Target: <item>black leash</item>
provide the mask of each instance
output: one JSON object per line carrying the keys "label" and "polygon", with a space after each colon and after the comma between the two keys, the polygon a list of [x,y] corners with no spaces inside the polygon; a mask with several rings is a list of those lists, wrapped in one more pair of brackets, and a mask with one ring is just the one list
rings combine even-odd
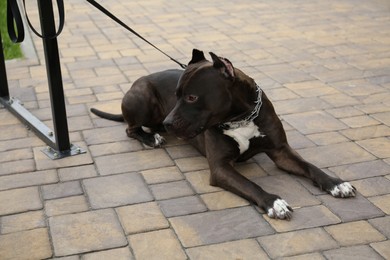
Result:
{"label": "black leash", "polygon": [[164,55],[184,69],[188,66],[182,63],[181,63],[160,49],[142,36],[134,30],[128,26],[119,19],[114,15],[98,3],[94,0],[85,0],[88,2],[96,8],[105,14],[120,25],[150,45]]}
{"label": "black leash", "polygon": [[[21,43],[24,39],[24,30],[23,23],[17,2],[17,0],[7,0],[7,27],[10,38],[14,43]],[[63,0],[57,0],[58,11],[59,17],[59,27],[57,31],[54,35],[43,36],[34,28],[28,16],[26,8],[25,0],[23,0],[23,5],[27,21],[31,29],[38,37],[48,39],[52,39],[57,37],[61,33],[64,26],[65,18],[64,4]],[[16,27],[17,30],[15,30],[15,25]]]}

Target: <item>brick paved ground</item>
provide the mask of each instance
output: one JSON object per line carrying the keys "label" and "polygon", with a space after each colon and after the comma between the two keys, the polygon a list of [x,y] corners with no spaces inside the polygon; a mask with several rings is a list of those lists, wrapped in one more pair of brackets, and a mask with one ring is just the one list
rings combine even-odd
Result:
{"label": "brick paved ground", "polygon": [[[66,4],[66,26],[59,39],[71,141],[88,150],[87,154],[56,161],[49,160],[41,151],[44,144],[4,109],[0,110],[0,259],[38,259],[51,258],[72,259],[261,259],[287,257],[294,259],[390,259],[390,96],[390,3],[386,0],[291,1],[201,1],[137,1],[115,0],[103,2],[106,6],[160,47],[182,61],[188,62],[193,47],[228,57],[238,67],[256,79],[270,97],[283,121],[291,144],[306,158],[326,171],[350,181],[359,190],[355,199],[335,199],[313,187],[308,181],[281,173],[264,154],[238,166],[240,172],[268,190],[282,196],[296,209],[290,222],[269,219],[258,208],[228,192],[208,185],[208,167],[205,159],[186,143],[168,136],[168,146],[153,150],[125,137],[124,125],[97,118],[89,113],[90,106],[118,112],[121,98],[137,77],[153,72],[177,66],[133,36],[126,32],[83,1],[69,0]],[[12,94],[23,100],[26,107],[50,126],[50,105],[45,73],[41,41],[34,35],[33,40],[39,59],[32,57],[25,60],[7,62],[9,82]],[[37,12],[32,3],[27,3],[33,23],[37,24]]]}

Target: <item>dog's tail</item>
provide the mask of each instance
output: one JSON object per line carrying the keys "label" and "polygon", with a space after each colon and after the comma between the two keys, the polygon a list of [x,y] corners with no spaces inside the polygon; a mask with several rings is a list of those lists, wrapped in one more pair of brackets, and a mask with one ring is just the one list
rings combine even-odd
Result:
{"label": "dog's tail", "polygon": [[90,111],[94,114],[102,118],[114,121],[120,122],[124,122],[124,118],[122,114],[113,114],[101,111],[94,108],[91,108]]}

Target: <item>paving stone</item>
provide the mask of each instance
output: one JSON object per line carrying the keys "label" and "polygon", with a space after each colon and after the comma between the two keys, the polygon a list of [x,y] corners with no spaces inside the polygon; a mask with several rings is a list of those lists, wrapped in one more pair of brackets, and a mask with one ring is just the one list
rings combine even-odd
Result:
{"label": "paving stone", "polygon": [[364,197],[358,193],[356,197],[352,198],[342,199],[333,197],[329,195],[318,196],[322,200],[325,206],[328,208],[342,220],[342,222],[347,222],[366,219],[370,218],[379,217],[385,214]]}
{"label": "paving stone", "polygon": [[299,207],[316,205],[320,204],[320,201],[316,199],[316,197],[311,194],[298,182],[292,177],[283,173],[282,175],[268,176],[255,179],[254,182],[264,189],[266,191],[273,194],[276,194],[285,200],[292,207]]}
{"label": "paving stone", "polygon": [[89,207],[87,203],[86,198],[83,196],[75,196],[71,197],[63,198],[59,199],[51,200],[45,202],[45,209],[47,216],[51,217],[52,216],[62,215],[81,212],[88,211]]}
{"label": "paving stone", "polygon": [[267,176],[267,174],[257,163],[249,162],[246,162],[242,163],[238,163],[234,166],[237,171],[245,177],[249,179],[253,179],[259,177]]}
{"label": "paving stone", "polygon": [[218,187],[212,186],[209,184],[210,172],[209,170],[204,170],[200,171],[196,171],[185,173],[185,175],[186,179],[190,182],[191,186],[195,189],[196,193],[200,194],[210,192],[221,191],[222,189]]}
{"label": "paving stone", "polygon": [[384,123],[385,125],[390,126],[390,112],[388,111],[389,112],[377,113],[372,115],[374,118]]}
{"label": "paving stone", "polygon": [[314,81],[308,81],[304,82],[292,83],[284,84],[284,86],[293,91],[302,97],[314,97],[338,93],[339,92],[332,87],[320,81],[316,80]]}
{"label": "paving stone", "polygon": [[338,247],[338,245],[323,229],[319,228],[310,229],[304,230],[265,236],[257,238],[261,245],[272,259],[294,255],[310,253],[314,252],[321,251]]}
{"label": "paving stone", "polygon": [[[1,141],[0,144],[0,151],[2,152],[17,149],[30,148],[34,146],[37,146],[45,144],[38,138],[34,136],[35,137],[28,137],[24,138],[16,139]],[[18,161],[19,163],[21,162],[19,161]]]}
{"label": "paving stone", "polygon": [[16,174],[3,176],[0,176],[0,190],[5,190],[9,189],[26,187],[30,186],[41,185],[50,183],[54,183],[58,182],[57,174],[55,170],[48,170],[46,171],[37,171],[29,173]]}
{"label": "paving stone", "polygon": [[240,207],[242,208],[229,209],[202,213],[191,215],[176,217],[170,219],[171,224],[183,245],[185,247],[191,247],[209,244],[218,243],[234,240],[243,239],[271,234],[274,232],[265,221],[260,216],[260,214],[251,207]]}
{"label": "paving stone", "polygon": [[195,193],[193,191],[186,181],[175,181],[177,182],[172,182],[159,184],[151,185],[149,186],[151,190],[152,193],[157,200],[161,200],[192,195]]}
{"label": "paving stone", "polygon": [[208,211],[207,210],[207,208],[200,199],[196,196],[187,196],[189,197],[184,197],[166,200],[160,201],[159,204],[163,212],[166,217],[171,217],[191,214]]}
{"label": "paving stone", "polygon": [[326,133],[320,133],[306,136],[316,144],[319,145],[328,145],[346,142],[349,140],[342,135],[337,132],[328,132]]}
{"label": "paving stone", "polygon": [[166,149],[169,154],[173,159],[177,159],[187,157],[193,157],[202,155],[192,146],[190,145],[181,145],[179,146],[175,146],[167,147]]}
{"label": "paving stone", "polygon": [[172,231],[168,229],[164,230],[150,232],[132,235],[128,237],[130,245],[133,250],[136,259],[165,259],[169,260],[178,259],[187,259],[187,258],[179,242]]}
{"label": "paving stone", "polygon": [[63,256],[107,249],[115,248],[127,245],[127,241],[123,233],[122,229],[115,213],[112,209],[105,209],[75,214],[53,217],[49,219],[50,230],[55,254],[57,256]]}
{"label": "paving stone", "polygon": [[115,155],[111,155],[95,158],[95,162],[99,171],[101,175],[107,175],[119,173],[131,172],[164,167],[173,166],[173,161],[169,157],[164,150],[160,149],[155,150],[147,150],[135,152],[121,154]]}
{"label": "paving stone", "polygon": [[202,156],[198,156],[200,157],[193,157],[177,159],[175,161],[177,165],[182,172],[196,171],[199,170],[208,169],[209,167],[208,163],[206,158]]}
{"label": "paving stone", "polygon": [[187,249],[186,251],[189,256],[191,260],[202,260],[225,259],[268,259],[267,255],[260,247],[258,243],[254,240],[248,239],[244,239],[246,240],[241,240],[212,245],[209,245],[192,248]]}
{"label": "paving stone", "polygon": [[319,98],[313,97],[311,98],[303,98],[288,100],[277,101],[273,102],[274,107],[275,107],[277,113],[281,115],[290,114],[300,113],[310,111],[314,111],[324,109],[328,109],[332,107],[327,103]]}
{"label": "paving stone", "polygon": [[373,126],[365,127],[353,129],[348,129],[340,131],[341,133],[350,139],[355,141],[358,140],[363,140],[372,138],[389,136],[390,134],[390,127],[383,125],[377,125]]}
{"label": "paving stone", "polygon": [[371,219],[368,220],[371,225],[373,226],[389,239],[390,237],[390,216],[387,216],[379,218]]}
{"label": "paving stone", "polygon": [[121,153],[125,153],[129,152],[138,151],[143,149],[143,147],[139,141],[131,139],[127,139],[129,140],[110,143],[98,144],[89,146],[89,150],[90,150],[93,157],[97,157],[105,155],[109,155]]}
{"label": "paving stone", "polygon": [[377,161],[372,161],[353,164],[333,167],[330,168],[331,171],[336,173],[341,179],[346,180],[353,180],[378,176],[382,176],[388,174],[390,171],[390,165],[387,164],[380,160],[375,160]]}
{"label": "paving stone", "polygon": [[204,202],[209,210],[218,210],[238,207],[250,205],[248,201],[230,192],[226,191],[219,191],[221,192],[217,192],[204,194],[200,196],[201,198]]}
{"label": "paving stone", "polygon": [[353,143],[342,143],[338,144],[335,144],[324,146],[319,147],[302,149],[297,152],[306,160],[320,168],[361,162],[368,161],[376,159],[376,158],[357,145]]}
{"label": "paving stone", "polygon": [[362,260],[367,259],[383,259],[375,251],[368,246],[364,245],[363,245],[358,246],[344,247],[337,249],[335,249],[323,252],[327,260],[328,259],[358,259]]}
{"label": "paving stone", "polygon": [[291,147],[295,149],[300,149],[304,148],[311,147],[315,146],[315,144],[303,135],[301,134],[297,131],[287,131],[286,133],[288,142]]}
{"label": "paving stone", "polygon": [[84,194],[83,193],[83,191],[78,181],[73,181],[69,182],[55,184],[42,186],[42,190],[43,198],[47,200],[48,199],[52,199],[65,197]]}
{"label": "paving stone", "polygon": [[357,143],[365,149],[367,150],[376,156],[380,158],[389,158],[390,156],[390,141],[388,138],[382,137],[383,138],[378,138],[366,140],[358,141]]}
{"label": "paving stone", "polygon": [[32,172],[36,170],[34,160],[30,159],[26,159],[28,160],[22,160],[6,162],[2,162],[0,165],[0,176],[3,175],[14,174],[28,172]]}
{"label": "paving stone", "polygon": [[370,201],[376,206],[380,209],[387,214],[390,214],[390,194],[386,194],[386,195],[374,197],[369,198]]}
{"label": "paving stone", "polygon": [[372,177],[374,178],[369,178],[361,180],[356,180],[351,183],[363,196],[368,197],[386,194],[390,193],[390,180],[387,179],[383,177]]}
{"label": "paving stone", "polygon": [[46,228],[40,228],[32,230],[13,233],[4,235],[0,235],[0,259],[43,259],[48,258],[52,256],[52,254],[48,232]]}
{"label": "paving stone", "polygon": [[29,211],[29,212],[1,217],[0,222],[1,224],[0,229],[2,234],[18,232],[19,231],[29,230],[39,228],[46,227],[45,219],[44,215],[42,211]]}
{"label": "paving stone", "polygon": [[342,246],[349,246],[362,244],[366,244],[385,240],[386,238],[374,228],[366,221],[358,221],[356,222],[344,223],[337,225],[325,227],[325,230]]}
{"label": "paving stone", "polygon": [[0,215],[5,215],[23,212],[31,210],[37,210],[42,209],[43,206],[39,194],[38,187],[28,187],[30,188],[25,188],[9,190],[0,192]]}
{"label": "paving stone", "polygon": [[147,184],[154,184],[166,182],[170,182],[182,180],[184,179],[184,175],[181,173],[177,167],[166,167],[162,168],[149,170],[146,170],[141,172]]}
{"label": "paving stone", "polygon": [[158,206],[155,202],[148,202],[150,203],[145,203],[128,206],[120,207],[116,209],[118,215],[121,223],[124,229],[126,234],[138,233],[160,229],[167,228],[169,227],[169,224]]}
{"label": "paving stone", "polygon": [[350,106],[354,105],[359,104],[359,101],[356,99],[345,94],[342,93],[338,94],[334,94],[320,97],[322,99],[333,106],[334,107],[339,107]]}
{"label": "paving stone", "polygon": [[91,177],[95,177],[97,176],[97,172],[94,165],[83,165],[81,166],[80,166],[65,168],[58,169],[58,174],[61,181],[69,181],[82,179]]}
{"label": "paving stone", "polygon": [[378,252],[384,259],[389,259],[390,257],[390,240],[388,240],[386,241],[374,243],[371,244],[371,247],[373,247],[377,253]]}
{"label": "paving stone", "polygon": [[309,112],[299,113],[295,114],[287,115],[282,116],[282,118],[303,134],[311,134],[325,132],[340,130],[347,128],[343,123],[322,111],[311,111]]}
{"label": "paving stone", "polygon": [[97,252],[86,254],[84,254],[82,259],[85,260],[99,260],[106,259],[125,260],[131,260],[135,259],[131,253],[128,247],[124,247],[126,248],[120,248]]}
{"label": "paving stone", "polygon": [[348,107],[343,107],[332,109],[327,109],[326,112],[330,114],[336,118],[341,118],[357,116],[363,115],[365,114],[361,111],[353,107],[347,106]]}
{"label": "paving stone", "polygon": [[92,208],[97,209],[99,208],[114,207],[143,202],[151,201],[153,198],[139,174],[135,173],[131,173],[129,174],[125,174],[101,177],[83,180],[84,187],[89,199]]}
{"label": "paving stone", "polygon": [[19,161],[25,159],[32,159],[33,157],[32,149],[28,148],[24,148],[22,149],[13,150],[2,152],[0,154],[0,163],[2,163],[12,161]]}
{"label": "paving stone", "polygon": [[[91,164],[93,163],[93,161],[90,153],[88,152],[74,156],[66,157],[59,160],[52,160],[41,151],[47,147],[36,147],[34,148],[33,149],[35,162],[37,170],[41,170],[54,169],[63,168],[73,166],[77,166]],[[76,143],[75,144],[84,149],[86,148],[86,145],[82,143]]]}
{"label": "paving stone", "polygon": [[325,260],[324,256],[323,256],[319,253],[308,253],[310,254],[296,255],[298,256],[285,257],[282,259],[289,260]]}
{"label": "paving stone", "polygon": [[367,126],[378,125],[381,123],[371,117],[366,115],[363,115],[361,116],[350,117],[346,118],[340,119],[342,122],[352,128],[365,127]]}
{"label": "paving stone", "polygon": [[334,224],[340,223],[340,219],[336,216],[328,209],[322,205],[317,206],[300,208],[298,209],[294,209],[293,216],[290,221],[283,221],[272,219],[265,215],[265,218],[277,232],[284,232],[297,230],[318,227]]}
{"label": "paving stone", "polygon": [[2,134],[0,138],[0,140],[6,140],[22,138],[27,137],[28,132],[27,128],[22,125],[18,124],[19,125],[12,125],[0,126],[0,130]]}
{"label": "paving stone", "polygon": [[85,140],[88,145],[92,145],[110,143],[123,141],[127,141],[129,139],[126,134],[125,132],[126,126],[124,125],[116,125],[118,126],[99,128],[88,130],[83,131],[83,135],[85,136]]}

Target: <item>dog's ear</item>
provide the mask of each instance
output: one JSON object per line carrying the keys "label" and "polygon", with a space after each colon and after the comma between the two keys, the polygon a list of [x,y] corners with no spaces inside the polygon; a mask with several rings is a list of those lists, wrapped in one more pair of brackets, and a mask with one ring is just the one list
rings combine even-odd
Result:
{"label": "dog's ear", "polygon": [[223,75],[227,78],[231,80],[233,80],[235,76],[234,73],[234,68],[232,64],[228,59],[216,56],[214,53],[210,52],[213,62],[213,67],[219,69]]}
{"label": "dog's ear", "polygon": [[193,49],[192,54],[192,58],[188,65],[196,63],[202,61],[206,60],[205,56],[204,55],[203,51],[197,50],[198,49]]}

